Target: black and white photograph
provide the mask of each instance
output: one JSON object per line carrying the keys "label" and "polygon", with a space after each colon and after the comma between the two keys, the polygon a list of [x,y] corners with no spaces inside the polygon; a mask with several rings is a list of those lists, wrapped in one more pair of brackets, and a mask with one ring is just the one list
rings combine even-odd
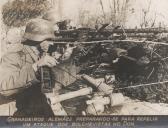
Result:
{"label": "black and white photograph", "polygon": [[[13,117],[8,120],[13,121],[20,117],[79,117],[100,117],[129,116],[129,118],[121,120],[132,121],[130,117],[141,116],[136,120],[147,121],[156,121],[158,116],[168,115],[168,0],[69,0],[1,0],[0,3],[0,90],[0,117]],[[112,126],[128,126],[135,127],[135,125],[128,122],[124,124],[115,124]]]}

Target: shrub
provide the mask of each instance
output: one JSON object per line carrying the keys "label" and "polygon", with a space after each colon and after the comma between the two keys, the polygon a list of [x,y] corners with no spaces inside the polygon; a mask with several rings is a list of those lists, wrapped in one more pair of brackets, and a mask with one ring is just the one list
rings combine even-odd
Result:
{"label": "shrub", "polygon": [[24,26],[29,19],[35,18],[43,14],[49,7],[49,2],[46,0],[13,0],[15,1],[10,2],[12,1],[7,2],[3,7],[2,16],[3,14],[3,21],[6,25],[12,27],[10,26],[17,27]]}

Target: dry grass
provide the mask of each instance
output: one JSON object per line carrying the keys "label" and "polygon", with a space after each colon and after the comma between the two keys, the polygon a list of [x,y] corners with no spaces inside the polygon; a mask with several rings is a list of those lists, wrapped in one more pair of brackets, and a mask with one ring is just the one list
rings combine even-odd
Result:
{"label": "dry grass", "polygon": [[35,18],[41,15],[49,8],[49,4],[47,0],[15,0],[11,2],[10,1],[6,3],[3,7],[3,13],[2,11],[3,16],[3,20],[6,25],[9,26],[17,27],[24,26],[29,19]]}

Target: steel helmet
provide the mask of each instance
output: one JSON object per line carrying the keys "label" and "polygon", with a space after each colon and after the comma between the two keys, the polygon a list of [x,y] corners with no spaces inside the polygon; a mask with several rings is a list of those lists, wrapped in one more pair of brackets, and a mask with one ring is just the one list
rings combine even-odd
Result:
{"label": "steel helmet", "polygon": [[23,37],[26,39],[34,41],[42,41],[47,39],[51,39],[55,38],[54,31],[54,29],[52,23],[46,20],[42,19],[35,19],[31,21],[26,25],[26,27],[25,32]]}

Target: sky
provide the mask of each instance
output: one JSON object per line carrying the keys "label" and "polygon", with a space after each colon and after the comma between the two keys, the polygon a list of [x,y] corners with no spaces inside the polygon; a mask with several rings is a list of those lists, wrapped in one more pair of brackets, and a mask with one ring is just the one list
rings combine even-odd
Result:
{"label": "sky", "polygon": [[[161,23],[166,25],[167,27],[168,23],[168,0],[151,0],[150,12],[149,12],[147,16],[148,20],[154,19],[156,15],[156,25],[158,25],[161,21]],[[127,25],[129,26],[133,25],[131,26],[139,26],[137,25],[141,22],[140,21],[142,14],[142,10],[145,9],[147,10],[150,0],[134,0],[137,2],[133,3],[132,8],[136,9],[135,10],[135,13],[132,14],[132,13],[129,14]]]}

